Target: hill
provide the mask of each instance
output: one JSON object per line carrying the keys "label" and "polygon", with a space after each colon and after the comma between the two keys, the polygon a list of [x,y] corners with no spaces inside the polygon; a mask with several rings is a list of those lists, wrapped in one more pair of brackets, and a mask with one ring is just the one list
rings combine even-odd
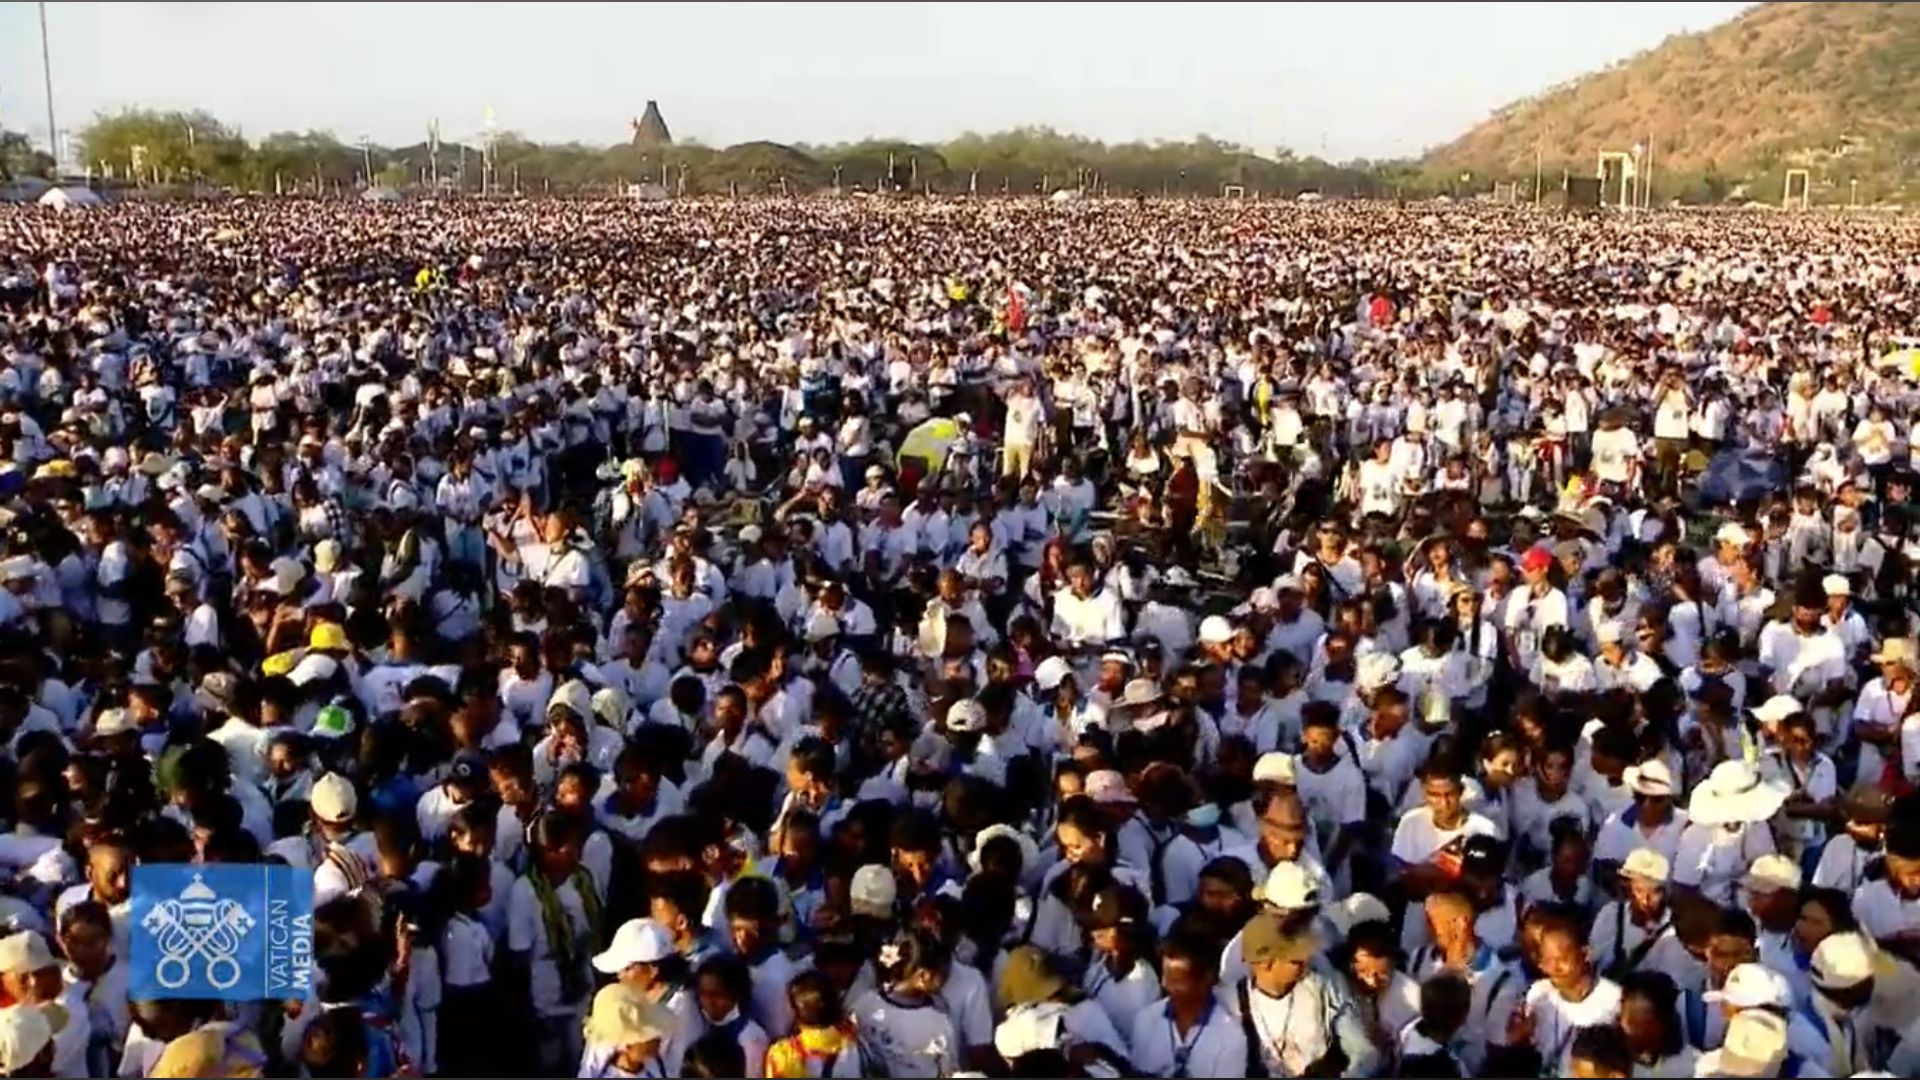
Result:
{"label": "hill", "polygon": [[1659,46],[1606,69],[1505,107],[1466,134],[1426,155],[1430,168],[1531,182],[1538,152],[1551,189],[1563,170],[1593,176],[1598,153],[1651,145],[1657,198],[1715,199],[1745,184],[1756,196],[1775,198],[1787,168],[1808,168],[1815,201],[1847,201],[1850,181],[1858,180],[1861,201],[1901,197],[1920,172],[1920,43],[1920,3],[1773,3],[1756,7],[1711,30],[1669,38]]}

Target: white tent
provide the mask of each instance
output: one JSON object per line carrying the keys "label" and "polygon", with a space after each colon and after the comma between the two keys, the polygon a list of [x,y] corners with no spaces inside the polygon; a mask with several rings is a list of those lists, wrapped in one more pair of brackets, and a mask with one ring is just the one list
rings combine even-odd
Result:
{"label": "white tent", "polygon": [[84,187],[62,188],[55,187],[47,190],[37,201],[40,205],[62,210],[83,207],[102,206],[102,200],[96,193]]}
{"label": "white tent", "polygon": [[1061,203],[1078,200],[1082,197],[1082,192],[1077,189],[1067,189],[1063,188],[1053,192],[1050,197],[1051,201]]}
{"label": "white tent", "polygon": [[636,201],[647,202],[664,202],[669,200],[670,195],[665,187],[657,183],[640,183],[627,185],[625,192],[628,198]]}
{"label": "white tent", "polygon": [[362,192],[360,197],[363,201],[371,203],[392,203],[402,201],[401,193],[390,187],[370,187]]}

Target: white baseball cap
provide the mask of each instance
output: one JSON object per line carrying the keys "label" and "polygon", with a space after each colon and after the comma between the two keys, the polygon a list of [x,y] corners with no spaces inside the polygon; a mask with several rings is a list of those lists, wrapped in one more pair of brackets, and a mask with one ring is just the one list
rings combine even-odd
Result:
{"label": "white baseball cap", "polygon": [[984,730],[987,718],[985,708],[977,701],[970,698],[954,702],[949,708],[946,719],[947,730],[951,733],[970,733]]}
{"label": "white baseball cap", "polygon": [[1802,875],[1799,866],[1790,858],[1777,854],[1770,854],[1756,859],[1743,877],[1742,884],[1748,893],[1763,892],[1796,891],[1802,886]]}
{"label": "white baseball cap", "polygon": [[1792,989],[1785,977],[1757,963],[1747,963],[1733,967],[1721,989],[1707,991],[1703,996],[1705,1001],[1724,1003],[1739,1009],[1772,1008],[1786,1009],[1791,1006],[1793,999]]}
{"label": "white baseball cap", "polygon": [[1662,760],[1654,759],[1626,769],[1623,779],[1634,794],[1650,797],[1671,797],[1674,793],[1674,781],[1670,769]]}
{"label": "white baseball cap", "polygon": [[1754,717],[1764,723],[1777,723],[1792,715],[1805,711],[1800,702],[1790,695],[1778,694],[1770,697],[1760,705],[1751,710]]}
{"label": "white baseball cap", "polygon": [[1129,804],[1135,801],[1123,775],[1114,769],[1095,770],[1086,777],[1084,787],[1086,795],[1096,803],[1106,805]]}
{"label": "white baseball cap", "polygon": [[1642,847],[1631,852],[1622,863],[1621,872],[1623,876],[1635,877],[1658,884],[1664,884],[1669,880],[1670,872],[1669,860],[1657,849]]}
{"label": "white baseball cap", "polygon": [[1810,964],[1810,974],[1814,985],[1824,988],[1837,990],[1851,988],[1875,975],[1875,953],[1869,941],[1859,932],[1829,934],[1814,951]]}
{"label": "white baseball cap", "polygon": [[1827,596],[1852,596],[1852,588],[1849,579],[1839,574],[1829,574],[1822,578],[1822,586]]}
{"label": "white baseball cap", "polygon": [[1271,906],[1283,909],[1292,910],[1316,906],[1320,901],[1318,885],[1303,867],[1292,861],[1284,861],[1275,865],[1267,877],[1262,890],[1262,899]]}
{"label": "white baseball cap", "polygon": [[859,867],[850,882],[849,901],[853,914],[879,918],[891,918],[897,895],[897,883],[890,868],[876,863]]}
{"label": "white baseball cap", "polygon": [[36,931],[22,930],[0,940],[0,974],[17,975],[28,974],[56,966],[58,962],[52,954],[44,937]]}
{"label": "white baseball cap", "polygon": [[657,963],[673,955],[675,951],[670,935],[660,924],[650,919],[633,919],[621,924],[606,950],[593,957],[592,963],[596,970],[606,974],[617,975],[631,965]]}
{"label": "white baseball cap", "polygon": [[0,1073],[12,1075],[25,1071],[52,1043],[54,1034],[50,1023],[40,1006],[17,1005],[0,1011]]}
{"label": "white baseball cap", "polygon": [[1033,675],[1035,687],[1043,692],[1052,692],[1072,673],[1071,665],[1062,657],[1054,656],[1046,659],[1036,666]]}
{"label": "white baseball cap", "polygon": [[96,716],[93,727],[93,732],[96,737],[108,737],[133,732],[138,728],[125,708],[110,708],[103,710]]}
{"label": "white baseball cap", "polygon": [[1729,1021],[1720,1051],[1720,1073],[1735,1077],[1775,1077],[1788,1051],[1787,1023],[1782,1015],[1763,1009],[1750,1008],[1737,1014]]}
{"label": "white baseball cap", "polygon": [[1234,629],[1230,621],[1223,616],[1211,615],[1202,620],[1198,629],[1198,640],[1201,644],[1214,645],[1226,644],[1232,640]]}
{"label": "white baseball cap", "polygon": [[313,783],[309,798],[310,811],[321,820],[336,823],[352,820],[357,810],[357,796],[352,782],[336,773],[329,772]]}
{"label": "white baseball cap", "polygon": [[1260,756],[1255,763],[1252,778],[1255,783],[1267,782],[1291,785],[1296,783],[1297,775],[1297,763],[1294,755],[1281,752],[1270,752]]}

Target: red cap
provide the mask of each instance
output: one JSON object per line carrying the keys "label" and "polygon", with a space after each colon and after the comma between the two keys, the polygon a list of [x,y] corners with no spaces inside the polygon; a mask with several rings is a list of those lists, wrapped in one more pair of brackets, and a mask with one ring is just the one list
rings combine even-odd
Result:
{"label": "red cap", "polygon": [[1528,572],[1539,572],[1548,570],[1552,565],[1554,559],[1548,551],[1542,548],[1536,547],[1529,550],[1523,557],[1521,561],[1521,568]]}

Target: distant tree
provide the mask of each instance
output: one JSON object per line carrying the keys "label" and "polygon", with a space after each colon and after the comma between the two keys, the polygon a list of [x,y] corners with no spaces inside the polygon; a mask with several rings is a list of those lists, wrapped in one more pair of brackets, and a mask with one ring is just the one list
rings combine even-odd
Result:
{"label": "distant tree", "polygon": [[28,137],[23,133],[11,131],[0,131],[0,183],[26,177],[52,178],[56,164],[52,156],[33,147]]}

